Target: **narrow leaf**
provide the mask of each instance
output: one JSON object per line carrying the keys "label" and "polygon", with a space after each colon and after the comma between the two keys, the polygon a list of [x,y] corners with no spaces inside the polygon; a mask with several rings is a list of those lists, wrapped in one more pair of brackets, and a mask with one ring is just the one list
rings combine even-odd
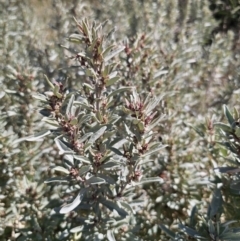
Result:
{"label": "narrow leaf", "polygon": [[100,137],[101,137],[107,128],[108,127],[105,126],[101,127],[98,131],[93,134],[92,135],[89,140],[89,143],[93,143]]}
{"label": "narrow leaf", "polygon": [[220,172],[220,173],[224,173],[233,174],[240,173],[240,168],[232,167],[216,167],[218,168],[214,168],[214,170]]}
{"label": "narrow leaf", "polygon": [[134,214],[135,213],[131,206],[126,202],[120,202],[121,205],[131,213]]}
{"label": "narrow leaf", "polygon": [[114,147],[110,147],[108,148],[116,154],[120,156],[123,156],[123,153],[118,149]]}
{"label": "narrow leaf", "polygon": [[125,210],[121,208],[114,202],[104,199],[100,200],[100,202],[105,206],[112,211],[114,210],[117,211],[118,214],[122,217],[126,217],[128,214]]}
{"label": "narrow leaf", "polygon": [[151,130],[156,126],[163,120],[165,120],[163,119],[167,116],[164,114],[162,115],[156,119],[152,122],[151,123],[151,124],[147,126],[147,130],[150,131]]}
{"label": "narrow leaf", "polygon": [[229,232],[219,236],[220,239],[226,241],[239,241],[240,239],[240,233],[232,233],[231,231]]}
{"label": "narrow leaf", "polygon": [[57,171],[62,172],[66,174],[69,174],[69,171],[65,168],[61,166],[57,166],[52,169],[55,171]]}
{"label": "narrow leaf", "polygon": [[160,224],[159,227],[170,237],[174,239],[175,237],[175,233],[170,230],[169,229],[164,226],[166,225]]}
{"label": "narrow leaf", "polygon": [[190,236],[194,238],[204,238],[202,237],[201,237],[199,233],[195,230],[186,226],[182,224],[179,224],[179,229],[180,229],[184,232],[188,234]]}
{"label": "narrow leaf", "polygon": [[60,86],[56,85],[55,84],[53,92],[55,96],[59,97],[57,98],[62,98],[62,94],[59,92],[60,88]]}
{"label": "narrow leaf", "polygon": [[77,34],[71,34],[68,38],[69,41],[73,42],[77,42],[81,43],[85,38],[83,35]]}
{"label": "narrow leaf", "polygon": [[92,38],[91,33],[88,26],[88,22],[86,18],[85,20],[82,21],[82,25],[84,32],[88,38],[90,43],[92,42]]}
{"label": "narrow leaf", "polygon": [[93,133],[91,132],[89,133],[84,134],[79,140],[78,138],[78,142],[81,143],[82,143],[87,140],[87,138],[91,136]]}
{"label": "narrow leaf", "polygon": [[194,227],[196,223],[196,217],[195,216],[197,212],[197,209],[196,204],[192,209],[190,217],[189,225],[192,227]]}
{"label": "narrow leaf", "polygon": [[134,136],[134,135],[127,125],[123,122],[123,125],[126,132],[128,136]]}
{"label": "narrow leaf", "polygon": [[162,96],[161,96],[157,98],[156,97],[152,98],[150,102],[146,105],[144,112],[147,114],[145,115],[149,115],[154,108],[158,105],[160,101],[164,96],[163,94]]}
{"label": "narrow leaf", "polygon": [[86,86],[88,89],[93,90],[94,90],[94,87],[87,83],[83,83],[83,86]]}
{"label": "narrow leaf", "polygon": [[84,163],[91,164],[91,162],[87,157],[78,155],[74,155],[74,157],[75,159],[80,161]]}
{"label": "narrow leaf", "polygon": [[106,170],[111,169],[111,170],[117,167],[119,167],[120,163],[119,162],[110,160],[111,161],[105,162],[107,163],[102,164],[100,168],[103,169],[104,169]]}
{"label": "narrow leaf", "polygon": [[52,126],[56,127],[60,127],[59,123],[54,119],[49,118],[47,117],[43,117],[42,120],[43,121]]}
{"label": "narrow leaf", "polygon": [[82,166],[79,170],[79,176],[81,176],[88,172],[89,170],[90,172],[91,166],[89,165],[87,166],[86,165]]}
{"label": "narrow leaf", "polygon": [[40,140],[41,141],[43,137],[48,135],[52,133],[51,132],[50,130],[45,130],[43,131],[42,131],[38,133],[35,134],[31,137],[26,138],[27,141],[39,141]]}
{"label": "narrow leaf", "polygon": [[38,93],[36,94],[32,94],[32,95],[34,98],[43,102],[47,102],[47,97],[45,95]]}
{"label": "narrow leaf", "polygon": [[110,93],[107,98],[108,98],[109,101],[111,97],[116,95],[117,94],[121,92],[126,91],[132,90],[133,87],[124,87],[117,89]]}
{"label": "narrow leaf", "polygon": [[153,77],[153,79],[155,79],[160,76],[163,75],[167,74],[169,71],[167,70],[161,70],[157,72],[156,72]]}
{"label": "narrow leaf", "polygon": [[125,49],[125,46],[120,46],[118,47],[112,51],[106,56],[104,57],[104,61],[108,62],[106,61],[108,61],[119,53]]}
{"label": "narrow leaf", "polygon": [[109,53],[115,46],[116,45],[111,45],[109,46],[105,49],[103,50],[102,55],[104,57],[106,57]]}
{"label": "narrow leaf", "polygon": [[78,206],[81,202],[84,196],[84,194],[86,190],[87,189],[81,189],[81,190],[77,196],[72,203],[68,204],[60,209],[59,212],[59,213],[64,214],[68,213],[70,212]]}
{"label": "narrow leaf", "polygon": [[82,232],[82,231],[84,227],[83,224],[82,226],[78,226],[74,228],[73,227],[70,231],[71,233]]}
{"label": "narrow leaf", "polygon": [[39,113],[45,117],[49,117],[51,114],[51,110],[50,110],[46,108],[39,110]]}
{"label": "narrow leaf", "polygon": [[[227,233],[225,232],[229,230],[229,225],[233,223],[236,223],[238,221],[236,220],[232,220],[228,221],[224,223],[223,222],[221,226],[226,228],[224,230],[221,234],[221,235],[225,233]],[[237,232],[240,232],[240,230],[238,227]]]}
{"label": "narrow leaf", "polygon": [[209,205],[208,216],[210,219],[216,215],[216,214],[221,212],[223,202],[221,193],[220,189],[215,189],[215,192],[214,190],[213,195],[210,206]]}
{"label": "narrow leaf", "polygon": [[108,230],[107,233],[107,237],[109,241],[116,241],[116,239],[115,238],[112,230]]}
{"label": "narrow leaf", "polygon": [[54,85],[52,83],[45,74],[44,76],[47,82],[52,89],[54,89]]}
{"label": "narrow leaf", "polygon": [[142,154],[142,158],[152,154],[161,150],[168,146],[169,145],[162,145],[160,146],[159,146],[155,148],[151,149],[143,155]]}
{"label": "narrow leaf", "polygon": [[[116,184],[116,180],[114,180],[114,178],[109,175],[99,174],[98,175],[99,177],[105,180],[106,183],[114,185],[112,184]],[[115,179],[117,179],[116,177]]]}
{"label": "narrow leaf", "polygon": [[232,126],[235,121],[227,106],[225,104],[223,107],[225,116],[226,116],[230,125]]}
{"label": "narrow leaf", "polygon": [[72,107],[74,100],[75,96],[74,98],[74,95],[71,95],[70,100],[69,98],[68,105],[66,111],[66,115],[70,118],[72,113],[71,112]]}
{"label": "narrow leaf", "polygon": [[93,185],[105,183],[105,180],[99,177],[93,176],[87,180],[86,181],[85,183],[88,185]]}
{"label": "narrow leaf", "polygon": [[63,143],[60,139],[56,138],[55,137],[55,142],[59,150],[59,154],[61,155],[63,154],[67,154],[74,153],[73,150],[72,150]]}
{"label": "narrow leaf", "polygon": [[231,133],[232,132],[232,128],[229,126],[223,123],[217,122],[219,123],[214,123],[214,126],[221,129],[225,132]]}
{"label": "narrow leaf", "polygon": [[93,106],[89,104],[84,103],[81,101],[74,101],[74,104],[79,105],[87,109],[88,110],[92,110],[93,108]]}
{"label": "narrow leaf", "polygon": [[151,177],[149,178],[142,178],[139,182],[135,183],[135,187],[137,185],[145,184],[147,183],[158,182],[163,183],[164,182],[162,178],[158,177]]}
{"label": "narrow leaf", "polygon": [[51,178],[43,182],[47,184],[48,183],[56,182],[61,183],[68,183],[69,182],[69,178],[65,177],[55,177]]}
{"label": "narrow leaf", "polygon": [[106,82],[106,85],[107,87],[114,84],[122,78],[118,76],[117,76],[115,77],[114,77],[110,79],[109,78]]}

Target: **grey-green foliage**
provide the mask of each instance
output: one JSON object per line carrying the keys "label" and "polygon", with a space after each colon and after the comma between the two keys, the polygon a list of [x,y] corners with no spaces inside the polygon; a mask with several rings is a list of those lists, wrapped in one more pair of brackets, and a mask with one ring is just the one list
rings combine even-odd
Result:
{"label": "grey-green foliage", "polygon": [[224,241],[239,240],[240,236],[240,228],[232,225],[237,222],[236,220],[222,221],[224,216],[223,213],[223,199],[222,194],[220,189],[216,188],[212,194],[212,199],[210,204],[209,204],[207,212],[199,211],[197,207],[194,206],[189,217],[189,221],[185,224],[180,223],[178,224],[179,232],[174,233],[162,224],[160,226],[163,231],[167,233],[171,240],[222,240]]}
{"label": "grey-green foliage", "polygon": [[[50,129],[35,134],[26,140],[34,141],[51,134],[54,138],[60,154],[64,157],[62,165],[53,167],[55,171],[62,174],[50,178],[45,183],[64,186],[65,196],[66,201],[62,206],[55,209],[57,213],[70,215],[79,221],[80,226],[74,228],[74,223],[70,224],[73,228],[69,232],[80,232],[83,238],[94,239],[101,237],[107,237],[111,240],[109,232],[115,233],[118,237],[120,228],[129,228],[125,235],[121,234],[121,240],[129,240],[128,235],[133,232],[134,224],[134,215],[147,201],[147,196],[143,192],[140,196],[142,184],[163,181],[158,177],[147,177],[145,173],[145,163],[153,161],[158,157],[159,153],[165,146],[154,138],[155,133],[154,129],[163,119],[164,115],[156,109],[163,97],[155,97],[150,91],[145,99],[138,94],[134,86],[125,87],[117,84],[120,79],[118,75],[118,65],[116,56],[125,49],[125,45],[117,44],[107,38],[109,34],[105,33],[103,24],[90,23],[87,19],[76,22],[79,33],[70,35],[68,40],[76,45],[76,53],[70,57],[76,64],[84,77],[80,84],[81,88],[69,91],[67,83],[57,82],[53,83],[46,77],[48,83],[51,90],[44,94],[34,96],[42,102],[43,107],[40,111],[44,116],[43,120],[50,125]],[[64,49],[71,51],[71,44]]]}
{"label": "grey-green foliage", "polygon": [[222,183],[222,190],[225,197],[225,208],[226,210],[225,215],[230,219],[239,220],[239,186],[239,112],[237,106],[231,109],[225,105],[223,108],[224,111],[225,121],[214,122],[215,128],[217,132],[217,136],[219,137],[218,142],[217,142],[221,151],[221,154],[225,161],[222,165],[217,165],[215,169],[218,174],[215,180],[216,183]]}
{"label": "grey-green foliage", "polygon": [[211,123],[211,128],[216,130],[216,135],[215,139],[212,143],[212,145],[219,145],[220,152],[225,161],[225,165],[222,167],[219,166],[215,168],[216,173],[215,177],[211,180],[212,185],[214,184],[220,187],[215,189],[212,195],[212,199],[209,205],[207,213],[205,214],[199,211],[196,206],[193,208],[188,222],[184,224],[180,223],[177,227],[181,230],[177,233],[174,233],[161,223],[160,227],[171,237],[173,241],[181,235],[182,240],[188,240],[184,233],[189,236],[194,240],[239,240],[240,236],[240,229],[238,224],[239,216],[239,182],[239,137],[239,113],[235,107],[232,113],[225,104],[223,107],[224,116],[228,123],[219,122]]}
{"label": "grey-green foliage", "polygon": [[[52,198],[52,192],[46,189],[43,190],[42,179],[46,173],[47,168],[46,163],[53,158],[57,158],[57,154],[51,147],[52,143],[47,143],[39,142],[35,144],[16,141],[20,138],[36,131],[41,127],[35,101],[32,96],[33,92],[44,87],[36,76],[40,69],[30,64],[31,50],[35,48],[36,38],[33,31],[33,25],[30,26],[31,12],[25,0],[16,6],[16,1],[1,1],[1,32],[4,36],[1,40],[0,99],[0,126],[1,130],[0,141],[0,165],[1,169],[0,180],[0,191],[1,195],[0,204],[0,235],[2,240],[7,240],[11,237],[20,240],[32,239],[39,240],[43,239],[42,234],[45,227],[49,226],[49,218],[50,212],[46,209],[42,212],[42,208],[47,205]],[[33,233],[37,230],[41,235]],[[39,222],[42,230],[39,230]],[[52,235],[48,233],[48,238]]]}
{"label": "grey-green foliage", "polygon": [[[221,105],[238,106],[239,70],[239,59],[237,39],[234,31],[212,34],[218,24],[214,19],[210,10],[208,0],[163,0],[151,1],[127,0],[105,1],[107,0],[65,1],[10,0],[1,2],[1,28],[4,27],[0,51],[1,74],[0,103],[1,115],[4,119],[1,125],[1,155],[1,181],[1,193],[5,196],[1,201],[1,221],[4,225],[2,239],[16,238],[20,240],[47,239],[53,240],[77,238],[77,234],[69,234],[66,230],[79,226],[78,220],[70,215],[51,214],[52,208],[62,206],[67,185],[41,185],[48,177],[68,175],[59,172],[63,164],[52,138],[44,137],[44,142],[13,142],[19,137],[41,132],[42,137],[49,134],[48,128],[44,127],[37,112],[39,102],[33,99],[31,94],[37,91],[41,93],[50,89],[42,74],[43,72],[52,82],[63,83],[68,76],[68,95],[63,107],[64,115],[72,108],[67,108],[68,101],[80,102],[79,108],[84,109],[87,114],[91,111],[85,103],[86,92],[92,93],[90,81],[92,71],[88,70],[87,77],[78,67],[79,63],[67,57],[75,57],[79,49],[86,49],[74,44],[70,45],[64,41],[70,33],[77,34],[73,15],[78,19],[86,16],[90,21],[103,22],[108,19],[104,33],[109,33],[109,43],[116,42],[127,47],[109,62],[117,61],[117,76],[114,72],[111,79],[115,84],[108,87],[106,92],[125,87],[125,92],[117,93],[112,101],[110,113],[121,114],[121,118],[111,126],[119,126],[121,134],[128,132],[124,125],[120,126],[120,121],[128,117],[126,125],[133,121],[141,128],[142,124],[132,115],[129,119],[130,110],[113,109],[114,104],[127,98],[129,105],[131,101],[129,86],[135,86],[142,101],[146,101],[149,91],[155,96],[166,94],[157,106],[158,112],[154,118],[160,117],[158,113],[164,112],[169,117],[153,128],[157,133],[154,137],[168,145],[167,152],[153,153],[150,162],[145,162],[142,166],[144,175],[161,177],[165,183],[144,183],[144,190],[137,187],[136,195],[147,194],[147,200],[134,215],[130,228],[135,227],[134,231],[141,240],[168,240],[167,236],[160,229],[158,224],[163,223],[175,231],[179,219],[185,224],[188,218],[188,213],[196,203],[202,205],[198,213],[206,213],[210,193],[208,176],[214,174],[213,167],[225,165],[226,160],[221,155],[227,151],[214,143],[220,139],[214,133],[213,123],[218,119],[222,122]],[[238,196],[232,197],[227,189],[222,189],[225,202],[227,220],[239,219]],[[85,126],[85,142],[96,138],[88,132],[92,127]],[[64,153],[64,148],[71,148],[60,140],[55,142]],[[78,123],[85,123],[94,117],[86,115]],[[112,153],[121,154],[124,150],[111,148]],[[43,109],[41,113],[47,115],[52,113],[47,109]],[[55,123],[55,129],[60,124],[45,118],[46,122]],[[130,235],[125,226],[120,231]],[[59,43],[69,48],[71,52],[60,47]],[[223,176],[223,183],[232,181]],[[184,237],[183,233],[177,233],[176,238]],[[67,195],[66,204],[70,202],[71,195]],[[72,197],[72,202],[78,194],[77,190]],[[116,239],[121,239],[121,235],[115,233]],[[33,140],[38,137],[33,135],[28,140]],[[87,96],[87,104],[91,100],[91,96]],[[97,119],[102,117],[96,114]],[[55,94],[59,95],[56,88]],[[112,235],[109,231],[108,238]],[[79,99],[74,98],[80,95]]]}
{"label": "grey-green foliage", "polygon": [[[235,177],[232,181],[232,183],[229,179],[230,183],[230,190],[232,194],[239,195],[239,191],[238,184],[239,182],[238,177],[239,167],[238,169],[239,161],[239,114],[237,109],[235,107],[233,112],[232,113],[226,105],[222,108],[224,109],[224,114],[228,122],[227,124],[226,124],[222,122],[218,122],[214,123],[214,125],[218,132],[217,132],[219,136],[219,140],[217,143],[221,145],[222,149],[222,153],[227,163],[228,163],[228,166],[221,167],[215,168],[221,173],[226,173]],[[229,165],[230,163],[231,165],[230,167]]]}

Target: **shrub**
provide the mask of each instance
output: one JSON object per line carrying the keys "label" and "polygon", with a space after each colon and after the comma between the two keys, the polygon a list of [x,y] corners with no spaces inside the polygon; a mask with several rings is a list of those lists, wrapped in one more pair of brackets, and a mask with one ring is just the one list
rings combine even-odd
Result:
{"label": "shrub", "polygon": [[[212,34],[218,25],[209,9],[209,1],[125,1],[67,1],[54,1],[6,1],[2,9],[3,45],[0,84],[4,88],[0,89],[1,129],[1,198],[1,238],[23,240],[70,240],[101,239],[170,240],[198,240],[199,235],[207,240],[221,239],[225,240],[238,239],[238,223],[231,223],[233,219],[238,220],[238,193],[232,193],[237,184],[237,175],[228,177],[229,173],[215,174],[217,166],[222,173],[231,169],[225,167],[229,152],[225,148],[236,148],[232,128],[230,134],[219,130],[223,122],[222,105],[238,106],[239,71],[239,60],[237,52],[237,35],[231,31]],[[72,17],[83,20],[74,21]],[[91,183],[93,179],[100,184]]]}

